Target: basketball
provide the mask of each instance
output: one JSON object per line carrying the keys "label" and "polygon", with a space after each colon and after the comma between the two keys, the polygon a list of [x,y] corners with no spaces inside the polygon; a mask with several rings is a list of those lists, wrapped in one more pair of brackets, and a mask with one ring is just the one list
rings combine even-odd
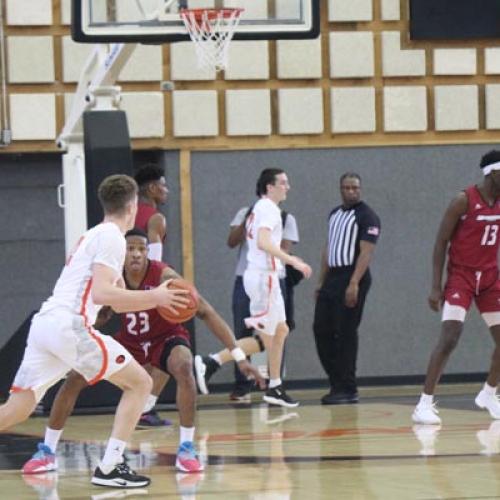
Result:
{"label": "basketball", "polygon": [[186,309],[176,309],[179,313],[179,315],[174,315],[168,308],[159,306],[157,310],[161,317],[171,323],[182,323],[187,321],[194,317],[198,309],[199,301],[199,295],[194,285],[188,281],[182,278],[174,278],[169,284],[168,288],[188,290],[189,294],[186,296],[190,299]]}

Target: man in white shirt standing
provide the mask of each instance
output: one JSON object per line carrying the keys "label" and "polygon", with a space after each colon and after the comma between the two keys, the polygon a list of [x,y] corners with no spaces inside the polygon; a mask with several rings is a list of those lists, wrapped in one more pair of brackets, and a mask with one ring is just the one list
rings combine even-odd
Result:
{"label": "man in white shirt standing", "polygon": [[[247,258],[248,246],[246,238],[246,220],[254,207],[242,207],[236,214],[231,222],[227,243],[230,248],[238,247],[238,254],[232,298],[232,309],[235,335],[237,339],[253,336],[253,330],[246,328],[244,320],[249,314],[249,299],[245,292],[243,284],[243,275],[247,265]],[[299,234],[295,217],[291,213],[281,212],[283,231],[281,249],[287,253],[291,253],[291,246],[299,241]],[[235,386],[230,396],[232,401],[250,402],[250,391],[254,383],[241,374],[237,366],[235,366]],[[285,299],[285,307],[287,315],[287,323],[289,319],[286,298],[285,268],[283,267],[279,277],[281,289]]]}
{"label": "man in white shirt standing", "polygon": [[285,339],[289,331],[286,321],[284,302],[279,283],[279,278],[283,264],[289,264],[308,278],[312,275],[311,267],[299,258],[288,254],[281,249],[282,234],[283,230],[281,212],[278,205],[285,200],[290,187],[286,173],[280,169],[269,168],[262,171],[257,182],[257,194],[260,198],[253,207],[246,224],[246,236],[248,245],[247,266],[243,278],[245,291],[250,299],[250,317],[245,319],[246,326],[258,331],[268,354],[270,384],[263,398],[269,404],[291,407],[297,407],[298,403],[283,390],[280,372]]}
{"label": "man in white shirt standing", "polygon": [[[47,390],[72,369],[80,373],[92,385],[105,378],[122,389],[123,393],[116,412],[112,433],[103,458],[95,470],[92,480],[92,484],[121,488],[146,487],[151,481],[130,469],[123,459],[124,448],[138,421],[152,387],[151,377],[116,340],[95,330],[92,326],[101,307],[108,304],[117,312],[131,312],[164,306],[175,312],[176,307],[186,307],[187,299],[177,290],[168,289],[168,282],[148,291],[126,291],[122,275],[126,246],[124,234],[133,227],[137,209],[137,183],[126,175],[114,175],[104,179],[98,190],[98,196],[104,211],[104,220],[81,237],[68,259],[50,297],[33,318],[23,359],[12,386],[9,400],[0,407],[0,430],[8,428],[28,418]],[[54,449],[40,450],[48,461],[55,462]]]}

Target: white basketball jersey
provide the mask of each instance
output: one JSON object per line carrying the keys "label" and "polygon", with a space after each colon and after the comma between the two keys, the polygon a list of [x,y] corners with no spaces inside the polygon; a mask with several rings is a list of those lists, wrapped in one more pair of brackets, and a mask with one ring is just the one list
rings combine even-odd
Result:
{"label": "white basketball jersey", "polygon": [[280,209],[274,202],[267,198],[261,198],[254,206],[252,212],[248,218],[246,228],[247,234],[248,252],[247,256],[248,264],[248,269],[252,269],[266,271],[274,271],[279,272],[282,266],[281,261],[270,255],[257,247],[257,237],[259,229],[266,228],[270,230],[272,242],[280,249],[282,237],[282,222]]}
{"label": "white basketball jersey", "polygon": [[61,308],[72,313],[84,316],[86,324],[90,326],[94,323],[101,306],[94,304],[91,293],[93,264],[102,264],[113,269],[116,273],[116,280],[121,276],[125,259],[126,245],[125,238],[116,224],[112,223],[102,223],[87,231],[80,239],[68,259],[64,268],[54,288],[52,296],[43,303],[40,313],[44,313],[56,309]]}

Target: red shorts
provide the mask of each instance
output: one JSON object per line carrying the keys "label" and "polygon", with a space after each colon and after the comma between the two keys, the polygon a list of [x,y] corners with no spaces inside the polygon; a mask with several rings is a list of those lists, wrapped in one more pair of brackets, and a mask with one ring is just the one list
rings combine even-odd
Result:
{"label": "red shorts", "polygon": [[166,362],[172,349],[178,345],[184,345],[191,349],[190,341],[186,336],[178,335],[159,337],[142,342],[131,342],[118,336],[114,338],[131,353],[136,361],[142,366],[149,364],[163,371],[166,371]]}
{"label": "red shorts", "polygon": [[445,301],[451,305],[463,307],[466,311],[469,309],[473,298],[480,313],[495,312],[500,312],[500,289],[499,272],[497,268],[492,268],[487,270],[481,271],[459,266],[449,266],[447,280],[445,285],[444,296]]}

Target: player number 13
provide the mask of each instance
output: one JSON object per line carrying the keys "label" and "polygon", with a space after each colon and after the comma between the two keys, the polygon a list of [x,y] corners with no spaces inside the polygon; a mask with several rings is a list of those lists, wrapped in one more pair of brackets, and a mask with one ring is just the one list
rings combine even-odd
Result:
{"label": "player number 13", "polygon": [[484,246],[491,246],[496,244],[499,226],[497,225],[491,225],[489,224],[485,226],[483,235],[481,241],[481,245]]}

